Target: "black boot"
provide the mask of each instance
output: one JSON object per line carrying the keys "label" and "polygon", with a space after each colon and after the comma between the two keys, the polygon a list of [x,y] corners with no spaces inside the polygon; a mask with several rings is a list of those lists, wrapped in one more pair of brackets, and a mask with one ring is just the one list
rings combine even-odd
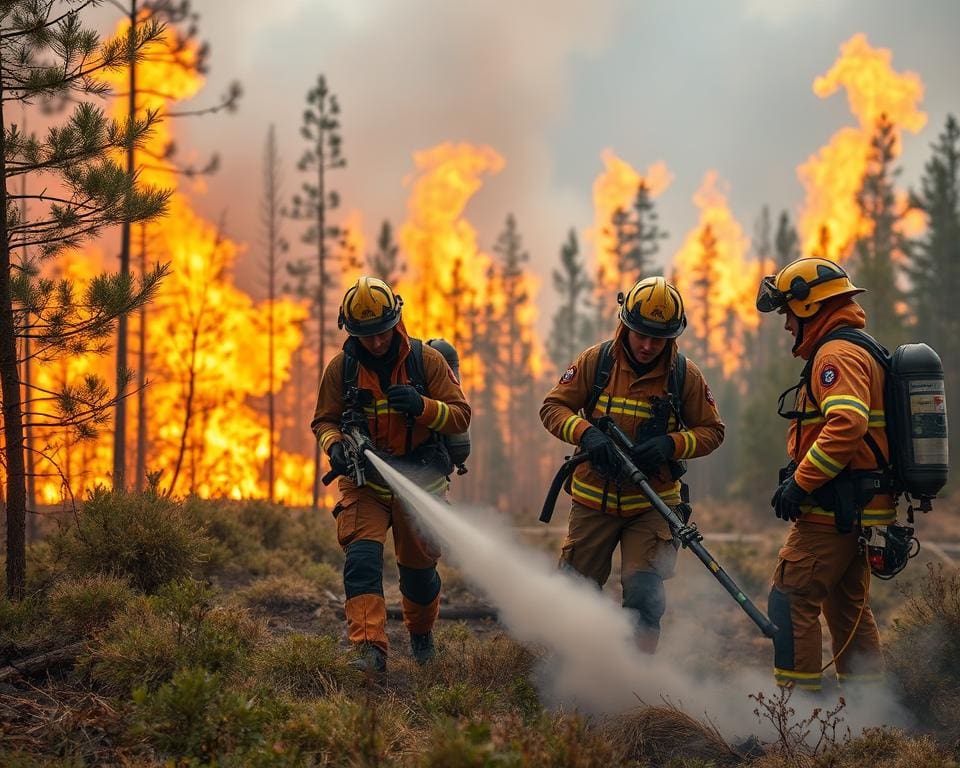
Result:
{"label": "black boot", "polygon": [[437,654],[432,632],[428,632],[425,634],[410,634],[410,640],[411,650],[414,660],[421,666],[425,665],[434,659]]}
{"label": "black boot", "polygon": [[351,667],[362,672],[376,672],[381,673],[386,671],[387,661],[386,653],[380,647],[368,642],[361,642],[356,645],[357,657],[349,663]]}

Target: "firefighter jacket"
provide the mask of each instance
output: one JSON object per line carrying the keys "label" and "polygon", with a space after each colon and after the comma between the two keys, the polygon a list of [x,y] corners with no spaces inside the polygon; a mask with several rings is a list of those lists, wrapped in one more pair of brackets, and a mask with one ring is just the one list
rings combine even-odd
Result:
{"label": "firefighter jacket", "polygon": [[[848,341],[837,339],[825,343],[817,353],[810,375],[811,400],[806,385],[798,389],[795,410],[800,416],[791,420],[787,441],[787,454],[798,464],[793,477],[801,488],[809,493],[821,487],[847,467],[853,470],[878,470],[877,458],[863,437],[869,433],[885,458],[889,456],[884,410],[884,371],[869,352]],[[850,297],[840,297],[825,304],[820,312],[804,324],[802,339],[795,346],[794,355],[807,360],[822,337],[838,327],[865,328],[866,317],[861,307]],[[896,521],[894,498],[888,493],[880,493],[868,502],[862,512],[862,525],[887,525]],[[811,498],[811,504],[802,507],[802,520],[834,525],[834,513],[816,505]]]}
{"label": "firefighter jacket", "polygon": [[[389,456],[402,457],[407,453],[409,428],[411,453],[426,443],[436,434],[457,434],[466,431],[470,422],[471,410],[458,381],[441,353],[423,343],[423,364],[428,396],[423,397],[424,408],[420,415],[410,420],[407,414],[391,409],[378,376],[363,365],[358,366],[357,387],[370,393],[362,405],[371,439],[378,450]],[[343,379],[344,367],[344,353],[339,351],[325,368],[321,381],[315,414],[311,422],[311,428],[327,455],[331,446],[343,439],[339,424],[347,408]],[[401,338],[397,358],[390,375],[390,384],[410,384],[405,360],[411,352],[409,337],[402,321],[395,327]],[[389,489],[368,480],[368,485],[380,495],[390,497]],[[340,478],[341,492],[349,490],[353,485],[348,478]],[[348,339],[345,348],[356,340]]]}
{"label": "firefighter jacket", "polygon": [[[622,344],[630,331],[620,322],[610,350],[614,357],[610,378],[592,414],[581,413],[589,400],[599,362],[601,345],[596,345],[584,351],[562,376],[559,382],[546,396],[540,411],[541,418],[547,430],[563,441],[577,445],[593,419],[608,415],[631,437],[636,438],[644,425],[653,415],[652,399],[666,397],[669,371],[677,353],[676,340],[669,340],[658,366],[638,377],[626,357]],[[679,430],[675,417],[671,416],[668,423],[668,432],[674,443],[674,459],[687,459],[707,455],[717,448],[723,440],[724,428],[713,396],[699,368],[688,359],[680,412],[685,429]],[[605,508],[607,512],[620,516],[632,516],[651,508],[651,504],[635,485],[628,482],[616,483],[595,470],[589,461],[577,467],[571,480],[570,491],[575,501],[593,509]],[[650,480],[650,484],[669,506],[680,503],[680,482],[671,479],[668,467],[664,464]]]}

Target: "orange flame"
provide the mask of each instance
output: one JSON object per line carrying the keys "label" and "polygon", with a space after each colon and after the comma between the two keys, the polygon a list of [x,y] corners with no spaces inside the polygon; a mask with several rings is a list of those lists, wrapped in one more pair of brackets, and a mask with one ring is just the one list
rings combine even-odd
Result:
{"label": "orange flame", "polygon": [[615,155],[611,149],[606,149],[600,154],[605,168],[594,182],[593,193],[595,216],[594,227],[585,233],[585,238],[594,243],[594,254],[597,270],[598,292],[608,295],[625,289],[619,267],[612,252],[615,245],[614,235],[609,231],[612,216],[619,209],[627,210],[633,205],[640,183],[645,182],[654,198],[658,196],[672,183],[673,176],[664,162],[659,161],[650,166],[645,174],[641,174],[628,163]]}
{"label": "orange flame", "polygon": [[757,328],[759,319],[754,306],[757,286],[760,278],[772,265],[747,260],[749,244],[741,226],[734,217],[727,202],[728,185],[721,183],[715,170],[705,175],[702,185],[693,198],[701,213],[698,225],[688,233],[683,245],[674,257],[674,281],[684,299],[689,325],[687,332],[698,339],[702,365],[709,368],[721,368],[725,377],[736,370],[745,351],[746,333]]}
{"label": "orange flame", "polygon": [[[170,261],[172,274],[162,283],[157,299],[148,307],[146,332],[150,383],[146,395],[150,431],[147,470],[163,469],[160,484],[177,494],[194,493],[204,496],[254,497],[267,495],[264,469],[270,447],[266,416],[251,402],[267,393],[267,304],[258,304],[232,284],[231,271],[239,248],[219,228],[195,215],[183,193],[174,192],[166,218],[147,227],[146,244],[149,261]],[[169,32],[166,39],[152,44],[137,68],[138,89],[143,89],[139,109],[165,110],[170,102],[194,96],[204,82],[198,74],[159,54],[171,40]],[[63,439],[56,459],[70,480],[70,490],[75,496],[108,479],[113,438],[108,427],[94,442],[83,444],[81,457],[70,456],[68,438]],[[274,302],[276,390],[289,378],[290,358],[301,341],[299,326],[307,311],[298,303],[284,300]],[[164,151],[171,140],[170,122],[161,122],[151,134],[141,156],[143,181],[169,187],[177,180]],[[309,498],[309,460],[280,451],[277,490],[289,502]],[[108,359],[75,357],[45,365],[39,377],[77,376],[84,370],[92,368],[111,381],[113,365]],[[95,267],[89,252],[68,261],[65,268],[78,282],[93,276]],[[68,492],[51,478],[39,484],[41,498],[52,503]],[[127,73],[110,72],[111,83],[120,90],[127,88]],[[125,118],[126,98],[118,98],[113,105],[115,117]],[[181,61],[195,61],[196,48],[182,52]],[[135,430],[137,416],[131,400],[127,404]],[[126,34],[127,26],[121,23],[118,34]]]}
{"label": "orange flame", "polygon": [[[871,48],[864,34],[856,34],[841,46],[841,55],[827,74],[816,79],[813,86],[814,93],[821,98],[829,97],[841,87],[846,89],[849,107],[859,123],[857,127],[846,127],[837,132],[828,144],[797,168],[798,175],[806,191],[806,201],[799,220],[803,254],[820,255],[842,261],[849,254],[850,246],[856,239],[870,233],[870,224],[861,217],[856,198],[866,172],[870,143],[880,117],[884,115],[898,128],[918,133],[926,124],[926,114],[918,108],[925,90],[919,76],[911,72],[898,73],[891,67],[892,55],[891,50]],[[920,220],[914,215],[910,215],[904,232],[915,232]],[[896,154],[900,152],[899,132],[897,133]]]}

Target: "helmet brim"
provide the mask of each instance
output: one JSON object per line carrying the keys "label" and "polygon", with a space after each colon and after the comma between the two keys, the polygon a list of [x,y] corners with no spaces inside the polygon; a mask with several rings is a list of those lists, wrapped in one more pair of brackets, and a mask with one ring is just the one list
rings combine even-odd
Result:
{"label": "helmet brim", "polygon": [[395,327],[400,322],[400,313],[398,310],[393,317],[383,317],[369,323],[358,323],[354,321],[344,320],[344,327],[349,335],[360,338],[375,336],[383,333]]}
{"label": "helmet brim", "polygon": [[654,321],[644,320],[643,322],[631,321],[621,313],[620,320],[629,329],[643,335],[655,338],[659,338],[670,339],[679,337],[683,332],[687,325],[687,320],[684,313],[677,321],[666,323],[661,323]]}

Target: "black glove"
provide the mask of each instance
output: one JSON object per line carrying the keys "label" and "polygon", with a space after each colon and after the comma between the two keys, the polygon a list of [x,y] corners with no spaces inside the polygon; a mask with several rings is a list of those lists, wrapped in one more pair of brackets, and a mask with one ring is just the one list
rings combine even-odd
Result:
{"label": "black glove", "polygon": [[413,385],[395,384],[388,387],[386,391],[389,408],[418,417],[423,413],[424,407],[423,398]]}
{"label": "black glove", "polygon": [[351,468],[350,464],[347,458],[343,443],[338,441],[331,446],[328,452],[331,469],[338,475],[349,475]]}
{"label": "black glove", "polygon": [[590,427],[583,434],[580,440],[580,446],[590,457],[590,462],[596,470],[602,473],[615,476],[619,474],[622,468],[622,462],[616,451],[612,439],[596,427]]}
{"label": "black glove", "polygon": [[771,505],[775,511],[775,515],[785,521],[796,521],[801,515],[800,505],[807,499],[808,494],[790,477],[778,487],[771,500]]}
{"label": "black glove", "polygon": [[632,455],[633,461],[638,467],[646,472],[659,468],[673,457],[675,446],[673,439],[667,435],[662,435],[647,440],[634,448]]}

